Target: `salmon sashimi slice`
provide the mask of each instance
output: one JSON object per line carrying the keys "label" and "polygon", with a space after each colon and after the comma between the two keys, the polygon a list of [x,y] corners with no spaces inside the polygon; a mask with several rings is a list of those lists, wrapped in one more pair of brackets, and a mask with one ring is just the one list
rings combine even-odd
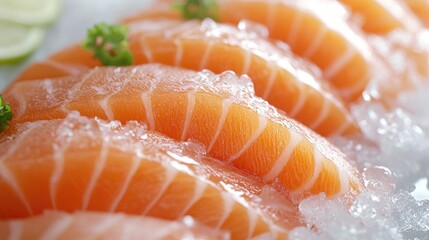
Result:
{"label": "salmon sashimi slice", "polygon": [[[144,21],[132,24],[132,33],[130,37],[130,47],[135,58],[135,64],[154,62],[197,70],[206,69],[218,73],[231,70],[238,74],[248,74],[254,83],[256,95],[262,97],[272,105],[283,111],[289,116],[297,120],[322,135],[326,136],[338,134],[349,135],[359,133],[359,129],[348,112],[339,99],[334,96],[324,83],[313,77],[318,76],[318,72],[312,70],[312,66],[302,60],[298,60],[289,52],[280,50],[253,31],[249,32],[245,31],[246,23],[242,22],[239,26],[240,30],[236,27],[216,23],[210,20],[202,22],[194,21],[184,22],[172,20],[160,20],[158,21]],[[28,79],[54,77],[64,68],[72,70],[71,63],[75,61],[75,65],[88,63],[88,67],[94,67],[91,63],[92,56],[80,54],[84,49],[70,51],[81,46],[76,46],[66,50],[61,54],[54,55],[51,59],[38,63],[23,73],[19,79]],[[59,70],[52,70],[48,62],[55,62]],[[72,71],[79,72],[78,67]]]}
{"label": "salmon sashimi slice", "polygon": [[[375,54],[384,62],[379,62],[378,66],[374,73],[377,77],[373,79],[372,85],[377,85],[376,100],[391,105],[391,101],[395,99],[403,90],[421,87],[429,78],[429,73],[428,69],[429,63],[429,35],[420,22],[402,1],[378,0],[339,0],[353,10],[354,18],[358,18],[363,21],[363,28],[366,32],[371,34],[366,38],[369,44],[374,50]],[[368,86],[367,91],[374,93],[374,86]]]}
{"label": "salmon sashimi slice", "polygon": [[132,240],[141,240],[143,235],[147,239],[161,240],[176,239],[229,239],[229,235],[220,231],[216,231],[206,227],[196,224],[192,218],[188,217],[180,221],[169,221],[155,218],[129,215],[117,213],[117,214],[96,212],[77,212],[72,214],[56,211],[49,211],[41,215],[19,220],[0,221],[0,237],[3,239],[28,240],[39,239],[46,239],[69,240],[76,239],[97,240],[117,240],[121,239]]}
{"label": "salmon sashimi slice", "polygon": [[262,99],[255,97],[251,81],[245,76],[238,78],[231,70],[217,76],[209,71],[198,72],[155,64],[150,64],[134,67],[112,68],[96,68],[86,74],[64,78],[27,81],[17,83],[4,94],[4,98],[15,110],[14,122],[18,123],[45,119],[63,118],[71,111],[76,111],[85,116],[113,120],[119,120],[124,123],[130,120],[144,121],[150,128],[178,140],[194,140],[205,146],[209,156],[222,160],[262,178],[267,183],[278,181],[292,194],[317,194],[323,192],[329,196],[333,196],[360,191],[360,179],[358,171],[348,163],[345,156],[323,138],[291,119],[281,114]]}
{"label": "salmon sashimi slice", "polygon": [[357,20],[361,22],[361,27],[365,32],[375,34],[381,34],[383,35],[395,30],[400,29],[406,30],[414,33],[422,27],[419,21],[409,9],[404,4],[399,1],[383,0],[339,0],[343,3],[351,10]]}
{"label": "salmon sashimi slice", "polygon": [[0,218],[5,219],[26,217],[39,214],[52,209],[70,212],[80,210],[110,212],[120,212],[135,215],[144,215],[169,220],[180,219],[189,215],[197,222],[215,229],[220,229],[230,233],[233,239],[244,239],[268,234],[273,237],[285,236],[290,228],[299,225],[296,205],[283,192],[263,183],[260,179],[217,160],[207,158],[199,145],[186,142],[178,143],[166,137],[147,131],[145,126],[133,121],[124,126],[117,122],[106,122],[82,117],[76,113],[72,113],[63,120],[48,120],[17,124],[0,135],[0,190],[3,194],[0,200]]}
{"label": "salmon sashimi slice", "polygon": [[[324,78],[330,81],[337,89],[342,98],[348,102],[354,101],[358,99],[369,81],[373,78],[373,70],[380,60],[375,57],[370,47],[362,36],[349,26],[347,10],[335,0],[293,0],[277,1],[255,0],[219,0],[219,21],[236,24],[244,19],[267,26],[270,38],[283,41],[289,45],[292,51],[298,55],[308,59],[317,65],[322,71]],[[135,16],[125,19],[123,23],[130,23],[141,19],[180,18],[180,13],[171,7],[172,0],[160,0],[147,10]]]}
{"label": "salmon sashimi slice", "polygon": [[426,27],[429,27],[429,2],[426,0],[403,0],[403,1],[416,15]]}

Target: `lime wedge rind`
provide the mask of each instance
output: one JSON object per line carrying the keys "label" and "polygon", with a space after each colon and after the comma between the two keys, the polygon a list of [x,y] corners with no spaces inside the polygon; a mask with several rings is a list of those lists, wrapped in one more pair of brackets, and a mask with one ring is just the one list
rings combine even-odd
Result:
{"label": "lime wedge rind", "polygon": [[17,63],[23,60],[34,52],[40,45],[44,38],[46,26],[54,21],[59,15],[62,5],[62,0],[0,0],[0,65]]}
{"label": "lime wedge rind", "polygon": [[[13,43],[14,44],[0,45],[0,64],[6,64],[6,63],[10,64],[18,62],[22,60],[28,56],[33,52],[34,52],[44,39],[45,31],[43,28],[37,27],[24,27],[20,26],[20,30],[24,32],[18,41],[15,40]],[[2,32],[6,35],[7,33]],[[2,31],[0,28],[0,32]]]}
{"label": "lime wedge rind", "polygon": [[30,10],[25,8],[11,7],[5,6],[0,3],[0,20],[21,24],[29,26],[42,25],[47,25],[53,22],[58,16],[60,11],[61,5],[61,0],[48,0],[41,4],[39,8]]}

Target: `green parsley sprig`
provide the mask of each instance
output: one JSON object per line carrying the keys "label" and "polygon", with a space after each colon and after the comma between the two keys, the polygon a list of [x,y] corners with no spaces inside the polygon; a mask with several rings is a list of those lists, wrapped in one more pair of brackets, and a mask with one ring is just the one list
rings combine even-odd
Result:
{"label": "green parsley sprig", "polygon": [[94,52],[95,57],[101,61],[103,65],[108,66],[128,66],[133,64],[133,56],[129,48],[128,37],[128,29],[126,26],[118,24],[119,25],[110,25],[105,23],[101,23],[93,26],[92,28],[88,29],[87,38],[84,40],[83,45],[86,48]]}
{"label": "green parsley sprig", "polygon": [[7,122],[12,120],[13,115],[10,104],[5,104],[3,99],[1,95],[0,96],[0,132],[4,131],[6,128],[10,126],[11,125]]}
{"label": "green parsley sprig", "polygon": [[197,19],[201,20],[206,18],[210,18],[218,22],[219,16],[219,7],[216,0],[183,0],[181,1],[177,1],[173,4],[173,8],[179,10],[182,14],[183,18],[188,19]]}

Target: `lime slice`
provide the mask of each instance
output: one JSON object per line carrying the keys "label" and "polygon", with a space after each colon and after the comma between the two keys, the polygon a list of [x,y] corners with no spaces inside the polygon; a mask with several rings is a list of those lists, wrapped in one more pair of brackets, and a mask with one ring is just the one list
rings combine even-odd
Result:
{"label": "lime slice", "polygon": [[41,25],[45,25],[50,23],[54,21],[58,15],[61,7],[60,0],[0,0],[0,20],[8,21],[23,24],[28,26]]}
{"label": "lime slice", "polygon": [[9,63],[14,63],[24,58],[30,54],[39,46],[43,39],[45,31],[43,28],[37,27],[28,27],[18,24],[13,24],[9,22],[0,21],[0,64]]}

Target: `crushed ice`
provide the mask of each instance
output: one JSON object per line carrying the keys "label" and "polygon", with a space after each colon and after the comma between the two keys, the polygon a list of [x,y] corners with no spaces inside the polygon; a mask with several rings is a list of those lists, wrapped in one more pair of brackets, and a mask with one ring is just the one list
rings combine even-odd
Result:
{"label": "crushed ice", "polygon": [[429,115],[429,111],[426,106],[429,101],[429,86],[419,89],[401,93],[391,110],[387,110],[382,104],[362,102],[353,106],[352,112],[363,131],[364,137],[352,138],[337,137],[330,140],[336,145],[348,156],[356,160],[358,166],[363,173],[365,189],[350,205],[338,198],[328,199],[322,194],[307,199],[301,202],[299,206],[301,218],[308,225],[293,230],[290,235],[291,239],[418,239],[429,239],[429,192],[427,183],[429,174],[429,125],[427,121]]}

